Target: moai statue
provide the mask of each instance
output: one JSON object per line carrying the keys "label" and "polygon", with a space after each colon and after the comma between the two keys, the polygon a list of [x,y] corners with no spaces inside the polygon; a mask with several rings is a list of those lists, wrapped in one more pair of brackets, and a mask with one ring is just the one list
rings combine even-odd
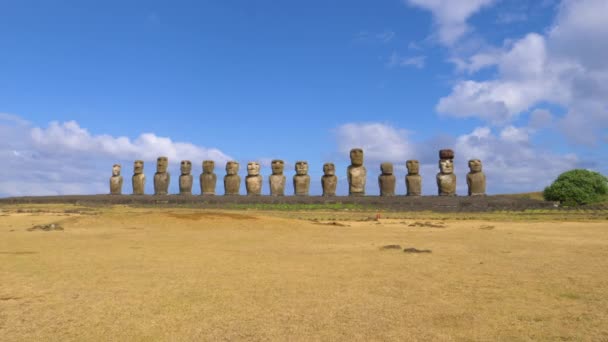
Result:
{"label": "moai statue", "polygon": [[349,185],[349,196],[365,196],[366,173],[366,169],[363,165],[363,150],[360,148],[353,148],[350,152],[351,165],[347,169],[347,177]]}
{"label": "moai statue", "polygon": [[449,149],[444,149],[439,151],[440,158],[439,163],[440,172],[436,176],[438,188],[438,196],[456,196],[456,178],[453,167],[454,152]]}
{"label": "moai statue", "polygon": [[170,181],[170,175],[167,171],[168,163],[168,157],[162,156],[157,158],[157,171],[154,176],[154,191],[155,195],[168,195],[168,189]]}
{"label": "moai statue", "polygon": [[378,180],[380,191],[380,196],[395,196],[396,178],[393,173],[393,164],[386,162],[381,164],[381,175],[379,175]]}
{"label": "moai statue", "polygon": [[468,196],[484,196],[486,193],[486,179],[485,175],[482,170],[482,162],[478,159],[470,159],[468,165],[471,171],[467,174]]}
{"label": "moai statue", "polygon": [[199,178],[201,190],[201,195],[215,195],[216,184],[217,182],[217,177],[214,171],[215,163],[211,160],[204,160],[202,163],[203,172]]}
{"label": "moai statue", "polygon": [[270,194],[273,196],[284,196],[285,188],[286,178],[284,174],[284,160],[272,160],[271,165],[272,171],[272,175],[269,176]]}
{"label": "moai statue", "polygon": [[262,186],[263,182],[263,178],[260,174],[260,164],[257,162],[249,162],[247,165],[247,171],[248,175],[246,177],[246,187],[247,195],[252,196],[261,195]]}
{"label": "moai statue", "polygon": [[295,165],[295,169],[296,173],[293,178],[294,192],[295,196],[309,196],[310,178],[308,174],[308,163],[305,161],[297,161]]}
{"label": "moai statue", "polygon": [[421,189],[422,179],[419,173],[419,160],[407,160],[406,165],[408,172],[405,178],[407,191],[407,196],[421,196]]}
{"label": "moai statue", "polygon": [[134,195],[143,195],[145,187],[145,182],[144,165],[144,160],[135,160],[134,163],[134,173],[132,177],[132,186]]}
{"label": "moai statue", "polygon": [[180,195],[191,195],[192,193],[193,180],[193,176],[191,175],[192,165],[191,161],[187,160],[182,160],[180,164],[180,168],[181,174],[179,178],[179,185]]}
{"label": "moai statue", "polygon": [[110,194],[115,195],[121,195],[122,193],[123,178],[121,175],[121,165],[119,164],[114,164],[112,168],[112,175],[110,179]]}
{"label": "moai statue", "polygon": [[241,181],[241,177],[238,175],[239,167],[239,163],[235,161],[228,161],[226,164],[226,174],[224,178],[224,185],[225,195],[239,195]]}
{"label": "moai statue", "polygon": [[335,173],[335,165],[332,163],[325,163],[323,166],[323,170],[324,174],[321,180],[323,192],[323,196],[336,196],[336,191],[338,179]]}

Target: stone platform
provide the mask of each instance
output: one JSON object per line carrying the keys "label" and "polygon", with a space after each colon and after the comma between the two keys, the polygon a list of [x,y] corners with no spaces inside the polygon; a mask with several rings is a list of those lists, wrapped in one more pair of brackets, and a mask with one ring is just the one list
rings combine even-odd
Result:
{"label": "stone platform", "polygon": [[45,204],[56,203],[75,204],[95,206],[116,205],[137,205],[166,207],[183,206],[198,208],[234,209],[243,207],[261,205],[265,208],[272,209],[272,205],[294,205],[295,210],[299,204],[308,205],[339,204],[358,205],[363,210],[413,211],[459,212],[508,211],[522,211],[528,209],[556,209],[555,203],[501,195],[491,196],[469,197],[454,197],[422,196],[418,197],[402,196],[385,197],[373,196],[352,197],[346,196],[325,197],[319,196],[283,196],[279,197],[265,196],[198,196],[166,195],[162,196],[146,195],[69,195],[67,196],[41,196],[0,198],[0,205],[13,204]]}

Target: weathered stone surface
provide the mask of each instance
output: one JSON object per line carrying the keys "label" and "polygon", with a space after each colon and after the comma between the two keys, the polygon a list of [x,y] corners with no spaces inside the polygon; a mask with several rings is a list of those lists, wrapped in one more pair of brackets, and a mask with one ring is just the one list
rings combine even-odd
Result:
{"label": "weathered stone surface", "polygon": [[240,189],[241,179],[238,174],[239,168],[239,163],[235,161],[228,161],[226,164],[226,174],[224,178],[224,185],[225,195],[239,195]]}
{"label": "weathered stone surface", "polygon": [[378,182],[380,190],[380,196],[394,196],[395,194],[396,183],[396,179],[393,173],[393,164],[386,162],[381,164],[381,173],[378,178]]}
{"label": "weathered stone surface", "polygon": [[144,164],[144,160],[135,160],[134,163],[134,173],[132,177],[132,187],[134,195],[144,195],[145,183]]}
{"label": "weathered stone surface", "polygon": [[[456,177],[453,172],[453,158],[446,158],[444,159],[440,159],[439,164],[440,171],[437,175],[436,179],[438,188],[438,196],[456,196]],[[440,156],[453,156],[453,152],[450,150],[440,150]]]}
{"label": "weathered stone surface", "polygon": [[486,177],[482,170],[482,162],[478,159],[471,159],[468,163],[470,171],[467,175],[468,195],[471,196],[486,196]]}
{"label": "weathered stone surface", "polygon": [[170,181],[170,175],[167,171],[168,163],[168,157],[162,156],[157,158],[157,170],[154,176],[154,191],[155,195],[168,195],[168,189]]}
{"label": "weathered stone surface", "polygon": [[336,191],[338,179],[335,173],[335,165],[332,163],[325,163],[323,166],[323,170],[324,174],[321,180],[323,192],[323,196],[336,196]]}
{"label": "weathered stone surface", "polygon": [[422,178],[419,173],[419,160],[406,160],[406,165],[408,172],[406,176],[406,187],[408,196],[421,196]]}
{"label": "weathered stone surface", "polygon": [[269,177],[270,193],[271,196],[284,196],[285,192],[285,188],[286,178],[284,174],[284,160],[272,160],[271,165],[272,173]]}
{"label": "weathered stone surface", "polygon": [[181,174],[179,180],[179,185],[180,195],[191,195],[192,193],[193,180],[193,176],[191,175],[192,165],[191,161],[187,160],[182,160],[180,164],[180,168]]}
{"label": "weathered stone surface", "polygon": [[213,160],[204,160],[202,163],[203,172],[201,173],[199,178],[201,191],[201,195],[215,195],[215,191],[217,182],[217,176],[214,171],[215,164]]}
{"label": "weathered stone surface", "polygon": [[305,161],[297,161],[295,165],[295,169],[296,173],[293,178],[294,192],[295,196],[309,196],[310,178],[308,174],[308,163]]}
{"label": "weathered stone surface", "polygon": [[110,194],[115,195],[121,195],[122,193],[123,178],[121,175],[121,165],[119,164],[114,164],[112,168],[112,175],[110,179]]}
{"label": "weathered stone surface", "polygon": [[362,148],[353,148],[350,152],[351,165],[347,169],[347,178],[349,186],[349,196],[361,196],[365,195],[366,175],[366,170],[363,165],[364,155]]}
{"label": "weathered stone surface", "polygon": [[246,177],[246,187],[247,195],[251,196],[260,195],[262,190],[263,178],[260,174],[260,164],[257,162],[249,162],[247,165],[247,170],[248,174]]}

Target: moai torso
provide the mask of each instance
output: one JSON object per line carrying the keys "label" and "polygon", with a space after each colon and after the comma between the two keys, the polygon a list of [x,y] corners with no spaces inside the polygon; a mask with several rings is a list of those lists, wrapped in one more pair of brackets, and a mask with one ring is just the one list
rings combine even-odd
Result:
{"label": "moai torso", "polygon": [[406,181],[407,195],[410,196],[420,196],[421,194],[421,189],[422,179],[420,175],[406,175]]}
{"label": "moai torso", "polygon": [[214,172],[214,161],[209,160],[205,160],[203,163],[203,171],[199,178],[201,190],[201,195],[215,195],[215,191],[217,182],[217,177]]}
{"label": "moai torso", "polygon": [[296,174],[293,178],[294,192],[295,196],[308,196],[309,194],[310,180],[310,176],[306,173],[308,173],[308,163],[304,161],[298,161],[295,166]]}
{"label": "moai torso", "polygon": [[168,157],[162,157],[157,158],[157,171],[154,176],[154,189],[155,195],[168,195],[168,189],[170,181],[170,175],[167,171],[168,163]]}
{"label": "moai torso", "polygon": [[191,174],[191,170],[192,166],[191,162],[187,160],[182,160],[180,166],[181,174],[179,180],[179,185],[180,195],[192,195],[193,177]]}
{"label": "moai torso", "polygon": [[382,163],[381,168],[382,174],[378,176],[378,180],[380,191],[380,196],[395,196],[396,179],[393,173],[393,165],[390,163]]}
{"label": "moai torso", "polygon": [[408,160],[406,163],[406,168],[407,166],[408,173],[405,178],[407,193],[408,196],[421,196],[421,189],[422,179],[419,173],[419,160]]}
{"label": "moai torso", "polygon": [[121,195],[122,193],[123,178],[120,174],[121,166],[117,164],[116,163],[113,167],[112,171],[112,175],[109,182],[110,184],[110,194],[115,195]]}
{"label": "moai torso", "polygon": [[143,195],[145,187],[145,176],[143,172],[144,164],[143,160],[136,160],[134,163],[134,173],[132,177],[132,186],[134,195]]}
{"label": "moai torso", "polygon": [[246,187],[247,195],[252,196],[261,195],[262,186],[263,178],[260,174],[260,167],[259,163],[255,162],[248,162],[247,168],[248,174],[246,178]]}
{"label": "moai torso", "polygon": [[366,175],[366,170],[363,164],[363,153],[362,149],[357,148],[350,150],[351,165],[347,169],[347,177],[349,185],[349,196],[361,196],[365,195]]}
{"label": "moai torso", "polygon": [[335,165],[332,163],[326,163],[323,167],[324,174],[321,179],[321,181],[323,192],[323,196],[336,196],[337,180],[337,176],[335,176]]}
{"label": "moai torso", "polygon": [[440,150],[440,158],[439,165],[440,171],[436,177],[438,189],[438,196],[456,196],[456,177],[453,171],[453,161],[454,155],[452,150]]}
{"label": "moai torso", "polygon": [[224,178],[224,185],[225,195],[239,195],[240,189],[241,179],[239,175],[238,176],[239,164],[235,161],[229,161],[226,165],[226,171],[227,173]]}
{"label": "moai torso", "polygon": [[486,193],[486,177],[482,170],[481,161],[477,159],[473,159],[469,161],[469,165],[470,171],[467,175],[468,195],[471,196],[484,196]]}
{"label": "moai torso", "polygon": [[270,194],[273,196],[284,196],[285,188],[286,178],[283,173],[284,171],[284,161],[278,159],[271,162],[272,173],[269,177]]}

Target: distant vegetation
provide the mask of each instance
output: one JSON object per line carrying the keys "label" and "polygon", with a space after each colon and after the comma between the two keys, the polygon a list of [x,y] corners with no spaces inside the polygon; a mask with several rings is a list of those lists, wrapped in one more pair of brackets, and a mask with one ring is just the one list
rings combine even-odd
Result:
{"label": "distant vegetation", "polygon": [[582,169],[575,169],[563,173],[549,186],[544,189],[543,195],[546,201],[558,201],[562,204],[568,206],[572,206],[590,204],[601,202],[608,199],[608,178],[599,173]]}

